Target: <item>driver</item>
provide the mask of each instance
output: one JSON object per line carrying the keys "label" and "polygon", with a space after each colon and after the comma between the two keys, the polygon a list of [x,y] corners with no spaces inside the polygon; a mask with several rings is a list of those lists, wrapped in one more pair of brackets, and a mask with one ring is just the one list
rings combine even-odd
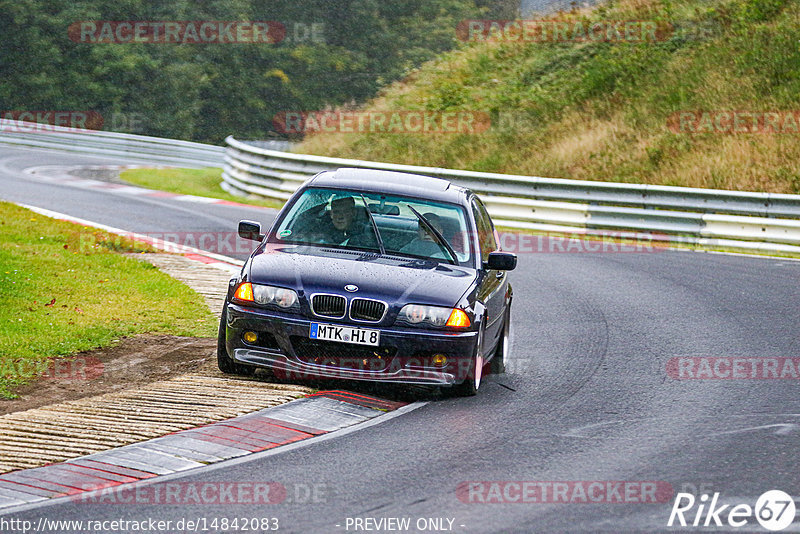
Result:
{"label": "driver", "polygon": [[332,243],[360,247],[372,247],[377,246],[377,241],[365,223],[357,220],[357,211],[355,205],[355,199],[351,196],[338,196],[332,200],[329,214],[331,218],[323,222],[323,226],[320,230],[323,243]]}
{"label": "driver", "polygon": [[[417,256],[441,259],[448,257],[422,222],[419,222],[417,236],[399,250],[400,252]],[[444,226],[440,217],[434,213],[430,212],[422,215],[440,235],[444,233]]]}

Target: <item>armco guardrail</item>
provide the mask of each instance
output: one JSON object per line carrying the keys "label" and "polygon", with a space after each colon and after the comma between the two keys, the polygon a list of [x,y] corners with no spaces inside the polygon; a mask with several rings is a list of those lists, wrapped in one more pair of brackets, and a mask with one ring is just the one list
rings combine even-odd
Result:
{"label": "armco guardrail", "polygon": [[0,144],[52,149],[90,155],[134,158],[156,163],[194,167],[221,167],[224,161],[225,147],[185,141],[96,130],[78,130],[70,128],[13,121],[5,121],[0,126]]}
{"label": "armco guardrail", "polygon": [[443,178],[480,193],[496,223],[505,226],[553,232],[582,233],[601,233],[611,231],[641,232],[667,241],[772,251],[800,252],[800,195],[732,191],[532,177],[394,164],[296,154],[266,149],[228,137],[222,187],[232,193],[285,200],[305,181],[318,172],[343,167],[365,168],[414,173]]}

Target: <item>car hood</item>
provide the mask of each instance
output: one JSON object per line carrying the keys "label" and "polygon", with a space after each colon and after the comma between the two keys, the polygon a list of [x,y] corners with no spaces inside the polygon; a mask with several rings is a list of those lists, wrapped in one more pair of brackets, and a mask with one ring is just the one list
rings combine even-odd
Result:
{"label": "car hood", "polygon": [[[385,300],[389,305],[411,303],[447,306],[454,306],[476,281],[477,272],[471,268],[396,256],[386,256],[349,250],[330,249],[298,245],[268,244],[252,257],[249,263],[249,278],[251,282],[293,288],[306,297],[314,293],[321,292]],[[356,292],[348,293],[343,287],[353,284],[359,288]]]}

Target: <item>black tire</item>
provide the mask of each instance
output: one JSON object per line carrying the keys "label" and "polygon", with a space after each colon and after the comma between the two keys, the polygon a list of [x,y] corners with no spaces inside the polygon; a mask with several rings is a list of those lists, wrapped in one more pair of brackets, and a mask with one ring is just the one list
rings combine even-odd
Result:
{"label": "black tire", "polygon": [[481,384],[484,364],[480,349],[482,342],[483,334],[482,330],[477,342],[476,353],[470,361],[471,368],[468,375],[462,383],[454,385],[447,391],[447,395],[462,397],[474,396],[477,392]]}
{"label": "black tire", "polygon": [[476,395],[481,383],[483,363],[481,358],[480,366],[476,365],[476,360],[480,357],[477,356],[472,359],[471,366],[472,368],[467,378],[462,383],[452,386],[449,391],[450,396],[467,397]]}
{"label": "black tire", "polygon": [[217,357],[218,367],[222,373],[244,376],[252,376],[255,372],[255,367],[239,364],[233,361],[227,352],[226,343],[226,325],[225,321],[227,310],[227,303],[223,308],[218,331]]}
{"label": "black tire", "polygon": [[501,374],[505,373],[506,369],[507,360],[510,348],[510,307],[505,315],[502,333],[492,359],[489,363],[489,370],[491,374]]}

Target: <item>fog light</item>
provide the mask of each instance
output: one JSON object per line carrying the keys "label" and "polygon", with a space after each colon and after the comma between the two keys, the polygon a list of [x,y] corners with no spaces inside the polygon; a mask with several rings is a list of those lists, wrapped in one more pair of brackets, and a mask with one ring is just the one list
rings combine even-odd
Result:
{"label": "fog light", "polygon": [[447,357],[443,354],[437,354],[433,355],[432,360],[433,364],[440,367],[445,365],[447,361]]}
{"label": "fog light", "polygon": [[251,344],[256,342],[258,337],[256,333],[251,331],[248,331],[243,334],[243,337],[244,341]]}

